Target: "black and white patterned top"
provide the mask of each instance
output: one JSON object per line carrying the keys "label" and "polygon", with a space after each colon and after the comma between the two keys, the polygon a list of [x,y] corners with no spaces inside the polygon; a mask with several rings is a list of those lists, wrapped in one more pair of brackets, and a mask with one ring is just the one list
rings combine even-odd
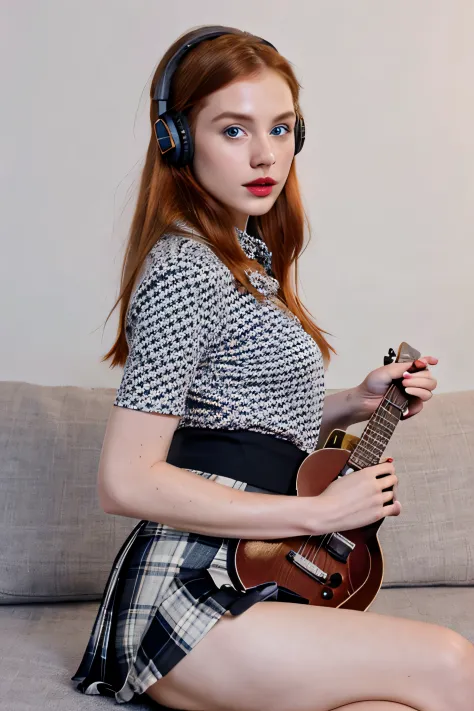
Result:
{"label": "black and white patterned top", "polygon": [[165,234],[152,249],[131,299],[127,315],[126,332],[129,352],[114,405],[133,409],[181,416],[178,428],[189,426],[231,429],[247,429],[289,440],[308,453],[316,448],[321,423],[325,390],[322,354],[317,344],[294,315],[281,310],[272,299],[279,286],[271,271],[271,254],[263,240],[236,229],[240,245],[249,258],[256,259],[265,267],[266,273],[248,272],[252,284],[268,297],[262,303],[246,290],[239,289],[232,273],[207,244],[184,235]]}

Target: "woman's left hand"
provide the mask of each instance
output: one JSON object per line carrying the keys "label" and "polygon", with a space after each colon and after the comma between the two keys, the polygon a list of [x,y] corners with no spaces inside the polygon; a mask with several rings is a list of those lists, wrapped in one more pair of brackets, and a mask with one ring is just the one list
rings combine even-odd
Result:
{"label": "woman's left hand", "polygon": [[[359,405],[358,409],[367,415],[367,419],[373,414],[381,402],[388,388],[393,380],[403,377],[402,384],[408,397],[408,409],[401,418],[405,420],[421,411],[425,402],[433,397],[433,392],[437,386],[437,381],[427,366],[438,364],[438,358],[431,356],[425,356],[411,363],[393,363],[376,369],[370,372],[361,384],[354,389]],[[406,371],[413,365],[418,368],[425,368],[418,372],[406,374]]]}

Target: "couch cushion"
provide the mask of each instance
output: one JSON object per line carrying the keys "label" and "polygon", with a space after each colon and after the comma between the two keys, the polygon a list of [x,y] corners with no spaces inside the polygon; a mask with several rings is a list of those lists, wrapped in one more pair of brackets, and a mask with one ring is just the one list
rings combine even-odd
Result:
{"label": "couch cushion", "polygon": [[399,482],[398,493],[403,509],[399,517],[387,517],[379,530],[379,541],[382,547],[385,565],[384,586],[401,586],[427,584],[474,585],[474,391],[435,395],[418,415],[399,424],[386,450],[386,456],[393,456]]}
{"label": "couch cushion", "polygon": [[100,508],[97,495],[97,470],[109,411],[112,405],[114,390],[76,387],[42,386],[20,382],[0,382],[0,534],[2,542],[0,549],[0,603],[99,599],[102,593],[114,558],[123,541],[136,523],[134,519],[107,515]]}
{"label": "couch cushion", "polygon": [[[95,695],[84,695],[76,689],[76,683],[71,681],[86,647],[98,605],[94,603],[57,603],[53,604],[8,605],[0,607],[0,637],[2,641],[0,648],[0,698],[8,711],[36,711],[43,709],[50,711],[112,711],[118,708],[114,698]],[[131,707],[139,711],[148,711],[159,708],[145,696],[134,701]]]}
{"label": "couch cushion", "polygon": [[474,587],[432,586],[434,587],[410,587],[402,589],[381,589],[367,612],[388,615],[422,621],[437,624],[454,630],[474,643]]}
{"label": "couch cushion", "polygon": [[[0,697],[7,705],[9,711],[36,711],[41,708],[50,711],[104,711],[116,708],[115,699],[81,694],[70,679],[75,672],[84,652],[98,607],[97,603],[61,603],[57,604],[5,606],[0,608]],[[474,588],[446,588],[409,588],[405,590],[381,590],[368,613],[386,614],[439,624],[450,628],[474,642]],[[143,711],[156,707],[144,696],[133,701],[133,708]]]}

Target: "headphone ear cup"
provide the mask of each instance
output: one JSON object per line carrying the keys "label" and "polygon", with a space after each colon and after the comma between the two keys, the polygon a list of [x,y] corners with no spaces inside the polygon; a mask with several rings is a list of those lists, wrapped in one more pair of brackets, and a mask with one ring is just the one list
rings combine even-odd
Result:
{"label": "headphone ear cup", "polygon": [[168,163],[177,167],[182,167],[188,164],[192,161],[194,153],[194,148],[189,126],[186,117],[181,113],[169,111],[162,115],[155,124],[155,133],[163,159]]}
{"label": "headphone ear cup", "polygon": [[174,116],[175,125],[179,136],[180,151],[175,164],[178,167],[183,167],[191,163],[194,155],[194,147],[188,122],[184,114],[180,113],[175,113]]}
{"label": "headphone ear cup", "polygon": [[304,144],[305,138],[305,125],[304,120],[302,116],[298,116],[295,126],[294,132],[295,134],[295,155],[299,153],[302,149]]}

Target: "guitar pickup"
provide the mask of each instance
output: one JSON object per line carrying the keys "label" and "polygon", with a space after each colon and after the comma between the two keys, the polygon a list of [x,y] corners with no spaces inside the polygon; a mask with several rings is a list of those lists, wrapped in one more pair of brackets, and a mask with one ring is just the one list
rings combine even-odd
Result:
{"label": "guitar pickup", "polygon": [[331,534],[330,538],[323,544],[328,553],[336,560],[343,563],[347,563],[349,555],[355,547],[356,544],[351,541],[340,533],[336,532]]}

